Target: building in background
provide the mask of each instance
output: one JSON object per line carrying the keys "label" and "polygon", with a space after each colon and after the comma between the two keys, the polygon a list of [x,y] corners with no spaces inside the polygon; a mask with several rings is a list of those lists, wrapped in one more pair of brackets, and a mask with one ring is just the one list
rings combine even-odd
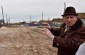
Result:
{"label": "building in background", "polygon": [[61,26],[62,22],[63,23],[61,18],[53,18],[52,23],[53,26],[57,26],[57,27]]}
{"label": "building in background", "polygon": [[82,22],[83,20],[84,26],[85,24],[85,13],[78,13],[78,17],[81,18]]}

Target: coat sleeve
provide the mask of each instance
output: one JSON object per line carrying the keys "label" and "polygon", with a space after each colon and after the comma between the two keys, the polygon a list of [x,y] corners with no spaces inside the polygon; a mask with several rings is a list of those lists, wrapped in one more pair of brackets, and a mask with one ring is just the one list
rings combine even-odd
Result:
{"label": "coat sleeve", "polygon": [[[80,35],[79,33],[76,35],[74,35],[70,38],[63,38],[55,36],[53,42],[53,46],[56,47],[60,48],[71,51],[76,50],[78,49],[80,44],[82,44],[85,40],[85,33],[81,33]],[[81,34],[82,34],[82,35],[81,36]]]}
{"label": "coat sleeve", "polygon": [[53,35],[55,36],[59,36],[60,34],[60,29],[58,28],[51,28],[50,30]]}

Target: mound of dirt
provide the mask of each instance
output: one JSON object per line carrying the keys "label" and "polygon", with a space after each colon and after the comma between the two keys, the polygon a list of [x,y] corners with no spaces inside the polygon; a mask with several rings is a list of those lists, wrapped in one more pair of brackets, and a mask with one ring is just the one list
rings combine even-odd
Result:
{"label": "mound of dirt", "polygon": [[0,55],[57,55],[57,49],[52,47],[52,40],[51,40],[47,37],[46,36],[46,35],[41,32],[40,29],[36,28],[21,27],[13,28],[14,27],[10,28],[2,27],[4,28],[0,28]]}

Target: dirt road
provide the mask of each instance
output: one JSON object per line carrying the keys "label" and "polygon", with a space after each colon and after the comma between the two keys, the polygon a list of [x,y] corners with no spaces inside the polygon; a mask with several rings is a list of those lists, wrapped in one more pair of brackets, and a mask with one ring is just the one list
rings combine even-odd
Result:
{"label": "dirt road", "polygon": [[0,28],[0,55],[57,55],[57,49],[52,47],[52,40],[51,40],[47,37],[46,36],[46,35],[41,32],[40,29],[36,28],[21,27],[9,28],[4,27]]}

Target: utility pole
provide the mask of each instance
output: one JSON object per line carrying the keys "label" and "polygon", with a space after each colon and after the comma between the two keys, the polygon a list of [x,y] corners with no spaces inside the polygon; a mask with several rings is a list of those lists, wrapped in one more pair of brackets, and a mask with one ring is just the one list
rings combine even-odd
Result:
{"label": "utility pole", "polygon": [[3,21],[3,25],[5,25],[4,18],[3,10],[3,6],[1,6],[2,12]]}
{"label": "utility pole", "polygon": [[41,23],[43,23],[43,10],[42,13],[42,19]]}
{"label": "utility pole", "polygon": [[43,21],[43,11],[42,13],[42,23]]}
{"label": "utility pole", "polygon": [[66,3],[64,1],[64,12],[66,8]]}
{"label": "utility pole", "polygon": [[6,22],[8,26],[8,24],[7,13],[6,14]]}
{"label": "utility pole", "polygon": [[30,17],[30,24],[31,22],[31,15]]}
{"label": "utility pole", "polygon": [[9,26],[10,24],[10,19],[9,17],[8,24]]}

